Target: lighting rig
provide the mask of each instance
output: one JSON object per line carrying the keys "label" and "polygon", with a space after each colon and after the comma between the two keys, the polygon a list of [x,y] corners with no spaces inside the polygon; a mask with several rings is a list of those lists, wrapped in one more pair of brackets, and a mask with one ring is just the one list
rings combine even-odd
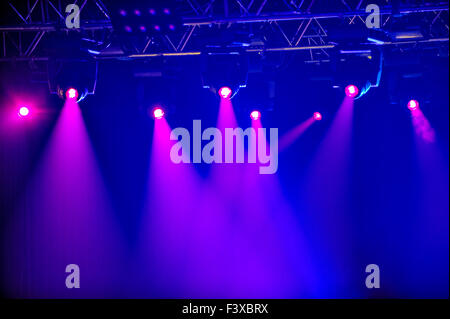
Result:
{"label": "lighting rig", "polygon": [[[370,14],[365,7],[374,1],[349,0],[323,1],[307,0],[303,1],[183,0],[145,1],[122,1],[90,0],[78,1],[80,22],[79,28],[69,28],[66,23],[67,14],[65,8],[74,1],[54,0],[17,0],[13,1],[3,1],[1,10],[4,16],[0,23],[0,63],[25,61],[40,73],[44,67],[48,72],[51,91],[60,94],[70,87],[76,87],[81,97],[94,92],[97,64],[104,60],[115,60],[122,61],[182,58],[186,56],[195,56],[204,61],[204,85],[217,91],[224,87],[230,88],[233,96],[246,84],[244,59],[257,55],[276,60],[278,54],[291,55],[308,64],[330,64],[337,70],[346,62],[356,65],[363,62],[368,68],[375,68],[368,79],[356,75],[350,79],[334,79],[334,85],[344,90],[348,85],[353,84],[359,89],[357,99],[378,85],[383,65],[391,55],[425,49],[436,56],[448,56],[449,24],[449,1],[382,1],[378,2],[380,25],[378,29],[369,29],[366,24]],[[70,72],[71,64],[86,63],[77,70],[86,70],[86,74],[80,77],[82,83],[56,83],[59,74]],[[240,64],[238,71],[222,68],[222,81],[211,75],[209,61],[223,59],[228,55],[228,65]],[[55,37],[66,43],[71,42],[77,56],[70,61],[61,61],[68,58],[68,49],[53,47]]]}

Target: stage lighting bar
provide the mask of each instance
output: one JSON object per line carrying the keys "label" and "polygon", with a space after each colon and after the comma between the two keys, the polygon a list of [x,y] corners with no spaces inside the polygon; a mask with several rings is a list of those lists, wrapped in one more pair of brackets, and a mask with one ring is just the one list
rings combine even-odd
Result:
{"label": "stage lighting bar", "polygon": [[[333,87],[345,89],[345,94],[349,97],[359,99],[367,94],[370,89],[379,87],[382,78],[382,74],[384,67],[384,56],[383,51],[377,48],[373,48],[369,49],[356,46],[352,48],[341,48],[332,55],[332,61],[334,73]],[[375,42],[381,38],[373,39]]]}
{"label": "stage lighting bar", "polygon": [[111,20],[115,31],[123,35],[149,35],[153,36],[160,35],[167,35],[182,29],[182,22],[181,18],[176,11],[176,6],[174,1],[167,1],[159,1],[161,2],[150,1],[143,3],[135,1],[129,1],[113,4],[111,10]]}

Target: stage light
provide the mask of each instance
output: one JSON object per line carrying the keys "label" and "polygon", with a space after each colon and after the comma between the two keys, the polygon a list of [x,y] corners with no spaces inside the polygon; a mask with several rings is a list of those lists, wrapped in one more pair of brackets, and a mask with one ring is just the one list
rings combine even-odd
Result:
{"label": "stage light", "polygon": [[153,115],[155,119],[162,119],[164,117],[165,113],[163,109],[159,107],[158,107],[153,110]]}
{"label": "stage light", "polygon": [[74,88],[69,88],[66,92],[66,98],[72,100],[76,100],[78,97],[78,91]]}
{"label": "stage light", "polygon": [[232,91],[229,87],[222,87],[221,89],[220,87],[219,94],[223,99],[227,99],[231,97]]}
{"label": "stage light", "polygon": [[261,113],[259,111],[255,110],[256,111],[252,111],[250,115],[250,116],[252,119],[252,120],[256,121],[260,119],[261,117]]}
{"label": "stage light", "polygon": [[314,118],[314,120],[319,121],[321,121],[323,118],[322,114],[318,112],[315,112],[313,116]]}
{"label": "stage light", "polygon": [[[109,4],[108,8],[111,13],[110,18],[114,30],[118,32],[120,36],[127,37],[131,35],[140,36],[144,33],[150,37],[162,34],[164,36],[182,27],[183,23],[181,13],[178,7],[176,0],[152,1],[138,1],[128,0],[124,5],[123,1],[110,1],[114,3]],[[133,50],[132,46],[126,48],[127,52],[125,54],[131,53]],[[145,29],[141,27],[142,25]]]}
{"label": "stage light", "polygon": [[22,108],[21,106],[18,112],[18,115],[21,117],[25,117],[29,115],[30,113],[30,111],[28,107],[23,106]]}
{"label": "stage light", "polygon": [[408,109],[412,111],[414,111],[418,109],[419,107],[419,102],[415,100],[410,100],[408,103]]}
{"label": "stage light", "polygon": [[359,94],[359,90],[357,86],[355,85],[350,85],[346,87],[345,92],[348,97],[355,97]]}
{"label": "stage light", "polygon": [[[49,60],[47,69],[48,79],[48,86],[51,94],[56,94],[61,100],[79,102],[88,96],[95,94],[99,62],[93,59],[87,59],[87,53],[80,48],[81,42],[76,41],[67,48],[59,48],[56,40],[55,43],[55,57]],[[67,52],[71,52],[69,59],[67,56]],[[63,40],[58,35],[57,39]]]}

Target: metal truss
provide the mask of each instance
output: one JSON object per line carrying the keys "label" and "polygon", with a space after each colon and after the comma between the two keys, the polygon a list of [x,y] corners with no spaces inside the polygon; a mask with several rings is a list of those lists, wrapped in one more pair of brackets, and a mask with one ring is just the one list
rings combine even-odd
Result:
{"label": "metal truss", "polygon": [[[237,40],[232,43],[222,45],[224,50],[235,51],[237,46],[242,51],[258,53],[292,51],[308,52],[306,60],[311,62],[325,60],[329,57],[329,50],[340,44],[330,39],[329,32],[338,26],[347,25],[366,29],[366,5],[378,1],[349,0],[178,0],[184,26],[182,31],[172,36],[147,37],[143,43],[133,43],[133,53],[118,50],[100,53],[95,59],[135,59],[159,56],[174,56],[199,55],[217,43],[210,43],[213,36],[228,33]],[[115,36],[106,0],[74,0],[70,1],[54,0],[9,0],[2,13],[8,19],[1,19],[0,26],[1,42],[0,61],[47,60],[48,56],[42,48],[44,40],[53,32],[78,32],[96,41],[119,42],[123,40]],[[379,0],[382,28],[400,16],[416,17],[407,23],[414,24],[419,20],[429,32],[427,37],[419,39],[404,39],[396,41],[386,41],[379,45],[402,47],[429,46],[438,46],[443,43],[448,44],[449,30],[448,21],[449,1],[438,1],[434,3],[415,1],[406,2]],[[75,3],[80,7],[81,27],[78,31],[68,30],[65,26],[65,6],[70,3]],[[360,44],[375,45],[367,43]]]}

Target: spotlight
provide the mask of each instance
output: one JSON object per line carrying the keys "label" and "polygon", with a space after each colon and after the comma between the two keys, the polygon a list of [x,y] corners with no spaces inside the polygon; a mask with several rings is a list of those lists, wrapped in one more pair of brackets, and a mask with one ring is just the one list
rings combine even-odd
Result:
{"label": "spotlight", "polygon": [[222,87],[221,89],[220,87],[219,94],[223,99],[227,99],[231,97],[232,91],[229,87]]}
{"label": "spotlight", "polygon": [[98,61],[92,59],[92,54],[100,53],[103,49],[95,44],[90,45],[91,40],[87,38],[81,38],[81,34],[68,32],[70,36],[67,40],[61,33],[55,33],[49,40],[49,46],[51,53],[47,65],[48,86],[51,94],[55,94],[63,100],[73,99],[77,101],[89,95],[95,94],[98,70]]}
{"label": "spotlight", "polygon": [[314,120],[319,121],[321,121],[323,118],[322,114],[318,112],[315,112],[313,116],[314,118]]}
{"label": "spotlight", "polygon": [[355,85],[350,85],[346,87],[345,92],[347,96],[352,98],[357,96],[359,94],[359,90],[357,86]]}
{"label": "spotlight", "polygon": [[261,113],[259,111],[255,110],[256,111],[252,111],[250,115],[251,119],[255,121],[259,120],[261,117]]}
{"label": "spotlight", "polygon": [[20,107],[19,112],[18,110],[18,115],[21,117],[25,117],[29,115],[30,113],[30,112],[29,108],[24,106],[25,107]]}
{"label": "spotlight", "polygon": [[[242,48],[236,48],[236,52],[229,54],[224,51],[222,47],[211,47],[201,56],[202,87],[218,95],[223,99],[229,99],[234,97],[239,93],[241,89],[246,87],[248,78],[248,68],[249,58]],[[261,106],[260,104],[253,101],[253,105]]]}
{"label": "spotlight", "polygon": [[74,88],[69,88],[66,92],[66,98],[70,100],[77,100],[78,96],[78,91]]}
{"label": "spotlight", "polygon": [[408,109],[412,111],[414,111],[418,109],[419,107],[419,102],[415,100],[410,100],[408,103]]}
{"label": "spotlight", "polygon": [[161,119],[163,118],[165,114],[164,110],[160,107],[156,107],[153,111],[153,115],[155,119]]}

